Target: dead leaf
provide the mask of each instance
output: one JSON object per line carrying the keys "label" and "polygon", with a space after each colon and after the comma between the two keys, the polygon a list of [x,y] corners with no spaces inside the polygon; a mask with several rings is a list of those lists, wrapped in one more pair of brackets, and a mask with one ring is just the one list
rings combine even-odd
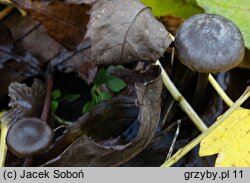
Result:
{"label": "dead leaf", "polygon": [[127,68],[122,68],[116,69],[112,71],[111,72],[112,75],[116,76],[121,79],[124,80],[127,86],[119,95],[124,96],[136,96],[136,91],[135,87],[136,83],[147,83],[147,82],[155,79],[158,75],[158,68],[152,65],[151,65],[144,71],[139,72],[134,70],[131,70]]}
{"label": "dead leaf", "polygon": [[[165,161],[167,156],[167,152],[168,152],[173,140],[175,132],[171,131],[167,131],[167,132],[160,133],[156,135],[155,136],[148,147],[146,148],[139,154],[128,162],[122,165],[124,167],[150,167],[160,167]],[[178,151],[180,148],[184,147],[188,143],[190,139],[185,139],[181,140],[177,140],[175,145],[174,148],[174,152]]]}
{"label": "dead leaf", "polygon": [[250,50],[249,49],[245,49],[245,54],[243,60],[238,67],[241,68],[246,69],[250,69]]}
{"label": "dead leaf", "polygon": [[0,25],[0,32],[1,30],[0,35],[0,68],[4,67],[3,66],[3,62],[4,63],[10,59],[11,59],[12,55],[8,53],[11,53],[14,48],[12,37],[10,32],[8,28],[1,24]]}
{"label": "dead leaf", "polygon": [[119,97],[113,99],[109,101],[104,101],[95,107],[88,113],[82,116],[67,129],[62,136],[58,138],[51,148],[44,154],[39,156],[37,164],[40,164],[54,158],[59,155],[67,148],[78,139],[85,134],[98,141],[102,139],[108,139],[113,137],[114,138],[120,135],[124,131],[128,128],[128,126],[136,120],[138,115],[138,107],[136,107],[134,102],[134,98],[123,97]]}
{"label": "dead leaf", "polygon": [[10,30],[13,36],[14,42],[16,44],[21,45],[23,49],[35,56],[39,61],[39,65],[42,66],[56,56],[58,53],[62,48],[62,46],[51,38],[47,33],[44,27],[37,21],[33,19],[29,16],[22,17],[19,13],[15,12],[16,13],[13,13],[5,19],[4,18],[4,23]]}
{"label": "dead leaf", "polygon": [[35,0],[37,1],[29,0],[10,0],[19,7],[31,13],[33,17],[42,23],[46,28],[49,34],[57,41],[64,46],[68,48],[73,49],[82,41],[85,35],[86,30],[86,26],[90,17],[87,13],[90,9],[92,5],[86,4],[77,4],[67,3],[57,0],[45,1]]}
{"label": "dead leaf", "polygon": [[[0,69],[4,67],[4,63],[5,64],[9,61],[13,61],[18,64],[19,63],[23,63],[18,65],[20,65],[24,64],[29,65],[31,70],[30,69],[29,73],[34,73],[38,74],[40,70],[39,69],[39,63],[37,59],[30,54],[26,52],[20,48],[19,47],[15,47],[11,33],[8,28],[1,24],[0,25]],[[16,65],[12,66],[15,67],[15,66]],[[27,75],[29,75],[28,72]],[[27,73],[22,73],[25,74]]]}
{"label": "dead leaf", "polygon": [[64,2],[70,3],[81,4],[85,3],[86,4],[92,4],[97,0],[67,0]]}
{"label": "dead leaf", "polygon": [[24,50],[21,48],[14,45],[12,36],[8,28],[1,24],[0,25],[0,86],[1,88],[0,93],[0,97],[7,93],[7,89],[10,83],[14,81],[20,81],[27,77],[28,77],[41,74],[41,70],[40,69],[38,60],[29,53]]}
{"label": "dead leaf", "polygon": [[163,25],[155,19],[151,12],[152,11],[138,0],[103,0],[101,1],[97,1],[93,6],[91,10],[91,15],[86,36],[91,38],[92,44],[92,53],[95,61],[99,64],[120,64],[141,61],[155,61],[162,56],[164,52],[171,42],[171,40],[168,33]]}
{"label": "dead leaf", "polygon": [[175,35],[177,31],[177,30],[179,27],[183,22],[184,21],[181,17],[177,17],[169,15],[169,16],[160,17],[159,20],[159,21],[163,23],[167,30],[173,35]]}
{"label": "dead leaf", "polygon": [[97,68],[94,61],[92,60],[91,53],[91,44],[89,39],[87,39],[77,46],[76,50],[72,51],[68,51],[67,49],[63,49],[56,57],[51,60],[51,65],[55,68],[59,69],[60,71],[68,73],[72,72],[76,72],[80,78],[84,80],[87,84],[89,84],[93,82],[97,71]]}
{"label": "dead leaf", "polygon": [[25,85],[27,84],[22,84],[15,82],[10,84],[9,89],[9,96],[11,99],[8,105],[12,108],[8,111],[6,111],[2,117],[3,119],[4,120],[1,120],[6,122],[8,126],[10,126],[14,123],[26,117],[40,117],[43,105],[45,93],[45,88],[43,83],[39,80],[35,79],[33,83],[32,87],[29,87]]}
{"label": "dead leaf", "polygon": [[250,110],[241,108],[234,112],[220,125],[201,142],[200,146],[200,153],[199,151],[200,156],[206,156],[216,154],[218,154],[215,165],[217,167],[249,167],[250,165],[250,145],[249,147],[250,141]]}
{"label": "dead leaf", "polygon": [[[155,133],[157,128],[160,115],[160,106],[162,86],[162,82],[161,77],[158,69],[158,75],[155,79],[143,84],[136,84],[137,98],[139,107],[138,124],[139,129],[137,134],[132,139],[128,138],[125,138],[124,134],[115,138],[109,138],[105,140],[101,140],[97,138],[93,138],[89,133],[89,135],[85,134],[77,140],[71,145],[60,155],[44,164],[44,166],[118,166],[131,159],[139,153],[149,144],[153,137]],[[107,117],[105,123],[109,122],[111,126],[116,124],[109,120]],[[102,134],[101,130],[103,129],[96,125],[97,129],[100,130],[99,134]],[[122,113],[120,112],[115,115],[122,115]],[[106,128],[104,124],[103,128]],[[124,133],[129,133],[125,131]],[[91,112],[88,114],[91,115]],[[90,132],[94,130],[92,129]]]}

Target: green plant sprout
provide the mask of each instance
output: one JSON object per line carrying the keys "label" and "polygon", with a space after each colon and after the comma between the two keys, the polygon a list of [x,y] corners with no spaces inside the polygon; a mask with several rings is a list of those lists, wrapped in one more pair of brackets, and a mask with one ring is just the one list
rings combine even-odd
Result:
{"label": "green plant sprout", "polygon": [[59,89],[55,89],[54,91],[53,89],[52,95],[51,106],[51,110],[52,114],[54,117],[59,123],[67,126],[71,124],[71,122],[67,121],[66,121],[58,116],[56,115],[56,111],[58,107],[60,102],[63,101],[67,101],[72,102],[78,99],[81,96],[78,94],[70,94],[62,95],[61,91]]}
{"label": "green plant sprout", "polygon": [[94,81],[94,84],[92,88],[91,89],[91,100],[84,105],[83,109],[83,113],[85,113],[89,112],[92,108],[102,101],[112,99],[112,97],[110,93],[101,91],[101,86],[105,84],[106,84],[111,91],[115,93],[118,93],[126,87],[126,83],[121,79],[117,77],[110,74],[110,72],[116,69],[123,68],[123,67],[119,65],[117,66],[109,66],[106,70],[102,68],[99,70]]}
{"label": "green plant sprout", "polygon": [[62,94],[60,90],[58,89],[54,89],[56,90],[53,90],[52,94],[51,107],[51,111],[55,113],[57,109],[60,102],[63,101],[67,101],[72,102],[78,99],[81,96],[78,94],[67,94],[62,96]]}

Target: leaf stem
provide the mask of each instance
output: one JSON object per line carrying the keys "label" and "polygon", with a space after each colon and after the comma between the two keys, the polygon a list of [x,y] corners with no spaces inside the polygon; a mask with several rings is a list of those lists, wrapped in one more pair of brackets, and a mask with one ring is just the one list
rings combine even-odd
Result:
{"label": "leaf stem", "polygon": [[218,83],[210,73],[208,79],[210,83],[222,99],[230,108],[234,103],[228,96],[220,86]]}
{"label": "leaf stem", "polygon": [[161,167],[170,167],[185,155],[197,145],[206,137],[223,122],[225,119],[239,107],[249,98],[250,94],[250,89],[248,86],[246,90],[239,99],[225,112],[221,117],[217,119],[213,125],[212,125],[204,132],[183,148],[179,149],[170,159],[163,164],[162,165]]}
{"label": "leaf stem", "polygon": [[182,95],[175,86],[164,69],[158,59],[156,63],[156,64],[160,66],[162,70],[161,77],[162,75],[163,82],[165,86],[173,97],[179,104],[183,111],[188,115],[191,120],[200,131],[203,132],[207,129],[206,125],[204,123],[194,110]]}

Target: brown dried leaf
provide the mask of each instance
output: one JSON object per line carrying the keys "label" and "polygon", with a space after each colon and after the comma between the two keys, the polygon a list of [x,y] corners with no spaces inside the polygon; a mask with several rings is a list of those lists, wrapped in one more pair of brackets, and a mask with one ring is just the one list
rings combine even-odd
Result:
{"label": "brown dried leaf", "polygon": [[98,1],[92,6],[90,21],[88,25],[88,30],[86,36],[90,36],[92,43],[92,53],[95,61],[99,64],[120,64],[138,61],[156,61],[164,52],[171,42],[171,40],[168,33],[163,25],[155,19],[151,12],[152,11],[138,0],[101,0],[103,1]]}
{"label": "brown dried leaf", "polygon": [[92,5],[86,4],[78,4],[66,3],[61,1],[55,0],[48,1],[32,0],[11,0],[13,3],[31,13],[33,17],[41,22],[46,28],[49,34],[57,41],[63,45],[68,48],[73,49],[83,40],[86,30],[86,26],[90,17],[87,13],[90,9]]}
{"label": "brown dried leaf", "polygon": [[0,68],[4,67],[3,66],[3,62],[4,63],[10,59],[11,59],[12,55],[8,53],[11,53],[14,48],[12,37],[10,32],[9,29],[1,24],[0,25]]}
{"label": "brown dried leaf", "polygon": [[161,21],[169,32],[174,35],[176,34],[177,30],[184,20],[180,17],[177,17],[169,15],[169,16],[160,17],[159,21]]}
{"label": "brown dried leaf", "polygon": [[0,89],[1,87],[0,94],[0,98],[5,94],[6,94],[8,86],[11,82],[16,81],[20,81],[24,79],[26,77],[37,75],[41,73],[38,60],[29,53],[25,51],[20,48],[18,48],[14,45],[12,36],[8,28],[1,24],[0,25]]}
{"label": "brown dried leaf", "polygon": [[81,4],[85,3],[86,4],[92,4],[97,0],[67,0],[64,2],[70,3]]}
{"label": "brown dried leaf", "polygon": [[243,60],[238,67],[245,69],[250,69],[250,50],[249,49],[245,49],[245,54]]}
{"label": "brown dried leaf", "polygon": [[78,76],[82,79],[88,84],[92,83],[94,80],[97,70],[95,63],[92,59],[91,54],[91,44],[89,40],[86,40],[81,43],[74,51],[69,51],[65,49],[62,50],[56,57],[51,60],[51,64],[54,68],[58,68],[59,70],[67,73],[74,72],[78,73]]}
{"label": "brown dried leaf", "polygon": [[31,18],[33,17],[29,16],[24,16],[26,17],[21,16],[18,12],[14,12],[4,20],[4,24],[9,28],[12,33],[15,44],[23,45],[22,46],[23,48],[30,53],[36,57],[39,61],[39,65],[41,66],[43,65],[54,57],[62,48],[62,46],[51,38],[47,33],[43,25],[37,21]]}
{"label": "brown dried leaf", "polygon": [[35,164],[40,164],[54,158],[59,155],[68,147],[83,135],[89,136],[93,139],[100,141],[101,139],[105,139],[114,138],[120,135],[124,131],[137,119],[139,109],[135,105],[134,98],[123,97],[119,97],[113,99],[109,101],[104,101],[95,107],[88,113],[82,116],[67,129],[62,136],[60,136],[49,150],[44,154],[39,156],[38,162]]}
{"label": "brown dried leaf", "polygon": [[[120,136],[116,138],[103,140],[101,141],[91,137],[85,134],[71,145],[59,156],[55,158],[44,164],[44,166],[116,166],[120,165],[129,160],[139,153],[149,144],[153,137],[157,128],[160,115],[160,109],[162,85],[162,81],[159,72],[158,75],[155,79],[143,84],[136,84],[137,95],[137,99],[139,104],[139,113],[138,118],[139,126],[139,130],[137,134],[132,141],[129,141]],[[109,121],[109,117],[106,122],[109,122],[111,126],[116,124],[112,123],[113,121]]]}

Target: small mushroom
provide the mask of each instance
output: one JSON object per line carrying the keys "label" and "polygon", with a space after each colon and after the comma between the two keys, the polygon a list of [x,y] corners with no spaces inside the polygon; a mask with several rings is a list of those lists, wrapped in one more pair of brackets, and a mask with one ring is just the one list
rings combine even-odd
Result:
{"label": "small mushroom", "polygon": [[9,150],[14,154],[19,157],[24,158],[31,157],[39,154],[44,151],[51,145],[53,138],[53,132],[46,122],[43,121],[37,118],[25,118],[15,123],[9,128],[6,139],[6,143]]}
{"label": "small mushroom", "polygon": [[176,36],[175,41],[176,52],[180,61],[191,69],[202,73],[219,72],[226,71],[236,66],[243,60],[245,49],[243,37],[240,31],[234,23],[224,17],[218,15],[212,14],[198,14],[193,16],[192,16],[183,23],[178,30]]}

